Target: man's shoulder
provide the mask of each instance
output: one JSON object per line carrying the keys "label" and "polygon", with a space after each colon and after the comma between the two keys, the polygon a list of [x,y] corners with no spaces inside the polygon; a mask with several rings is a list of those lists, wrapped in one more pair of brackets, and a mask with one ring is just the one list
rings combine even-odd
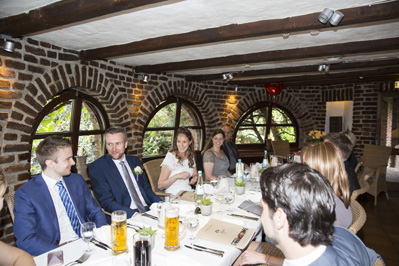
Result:
{"label": "man's shoulder", "polygon": [[32,178],[27,182],[20,187],[16,191],[17,194],[19,190],[21,192],[26,190],[30,190],[35,187],[36,187],[41,184],[41,181],[45,182],[44,181],[42,177],[41,174],[38,175]]}

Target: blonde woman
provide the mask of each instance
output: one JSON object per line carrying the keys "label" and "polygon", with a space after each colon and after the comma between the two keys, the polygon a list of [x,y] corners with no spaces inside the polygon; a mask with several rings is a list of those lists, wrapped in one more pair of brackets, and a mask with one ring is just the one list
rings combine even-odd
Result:
{"label": "blonde woman", "polygon": [[[24,251],[15,247],[6,244],[0,241],[0,266],[8,266],[12,265],[17,266],[34,266],[35,264],[33,260],[31,255]],[[0,173],[0,211],[3,206],[3,197],[6,191],[7,187],[7,183],[5,178]]]}
{"label": "blonde woman", "polygon": [[352,222],[352,213],[350,207],[350,195],[348,178],[343,160],[338,150],[335,145],[329,142],[321,142],[319,143],[315,143],[304,147],[301,151],[301,156],[302,162],[308,165],[322,174],[328,179],[332,187],[336,197],[336,220],[333,226],[340,226],[348,229]]}

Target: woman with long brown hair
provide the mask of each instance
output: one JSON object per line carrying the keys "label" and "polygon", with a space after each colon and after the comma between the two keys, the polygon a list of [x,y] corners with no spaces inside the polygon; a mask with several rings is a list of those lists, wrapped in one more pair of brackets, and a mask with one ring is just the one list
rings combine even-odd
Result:
{"label": "woman with long brown hair", "polygon": [[[190,185],[196,183],[197,179],[197,169],[194,158],[194,144],[192,135],[190,130],[186,128],[179,128],[174,138],[172,150],[168,152],[162,164],[161,163],[162,168],[158,182],[158,188],[168,193],[175,194],[182,190],[191,191],[192,189]],[[189,181],[190,176],[194,177]]]}
{"label": "woman with long brown hair", "polygon": [[343,161],[339,151],[332,143],[326,142],[321,142],[305,146],[301,151],[301,156],[302,162],[308,165],[312,168],[318,171],[328,179],[336,197],[336,221],[334,225],[348,228],[352,222],[352,215],[350,207],[350,194],[348,178]]}

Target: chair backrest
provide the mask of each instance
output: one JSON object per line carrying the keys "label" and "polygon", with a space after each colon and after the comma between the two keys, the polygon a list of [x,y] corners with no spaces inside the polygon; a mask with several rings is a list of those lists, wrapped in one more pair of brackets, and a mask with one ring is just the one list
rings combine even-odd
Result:
{"label": "chair backrest", "polygon": [[364,167],[373,168],[377,168],[384,167],[388,164],[388,160],[391,152],[391,147],[381,146],[371,145],[365,144],[364,146],[364,150],[363,154],[362,161]]}
{"label": "chair backrest", "polygon": [[287,141],[272,141],[271,144],[272,142],[273,151],[275,156],[279,156],[285,158],[289,153],[290,155],[290,149],[289,142]]}
{"label": "chair backrest", "polygon": [[355,234],[362,228],[366,221],[367,216],[365,211],[363,207],[360,204],[360,203],[355,200],[352,200],[351,198],[350,208],[351,206],[352,218],[352,223],[349,228],[349,230]]}
{"label": "chair backrest", "polygon": [[158,181],[161,171],[161,166],[160,166],[164,159],[165,158],[158,158],[160,159],[156,159],[148,161],[143,164],[143,167],[146,173],[150,183],[151,187],[154,192],[157,192],[158,190]]}
{"label": "chair backrest", "polygon": [[4,198],[7,204],[8,210],[9,208],[10,215],[12,219],[12,222],[14,222],[14,215],[13,211],[14,207],[14,197],[15,191],[11,192],[10,192],[4,195]]}

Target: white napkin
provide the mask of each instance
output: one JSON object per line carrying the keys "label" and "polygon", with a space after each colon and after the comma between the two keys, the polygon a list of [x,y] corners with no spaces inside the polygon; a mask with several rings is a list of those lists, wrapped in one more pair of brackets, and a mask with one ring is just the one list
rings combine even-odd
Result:
{"label": "white napkin", "polygon": [[111,244],[111,232],[110,225],[105,225],[99,228],[96,228],[95,233],[95,239],[97,239],[97,240],[107,244],[110,246]]}

